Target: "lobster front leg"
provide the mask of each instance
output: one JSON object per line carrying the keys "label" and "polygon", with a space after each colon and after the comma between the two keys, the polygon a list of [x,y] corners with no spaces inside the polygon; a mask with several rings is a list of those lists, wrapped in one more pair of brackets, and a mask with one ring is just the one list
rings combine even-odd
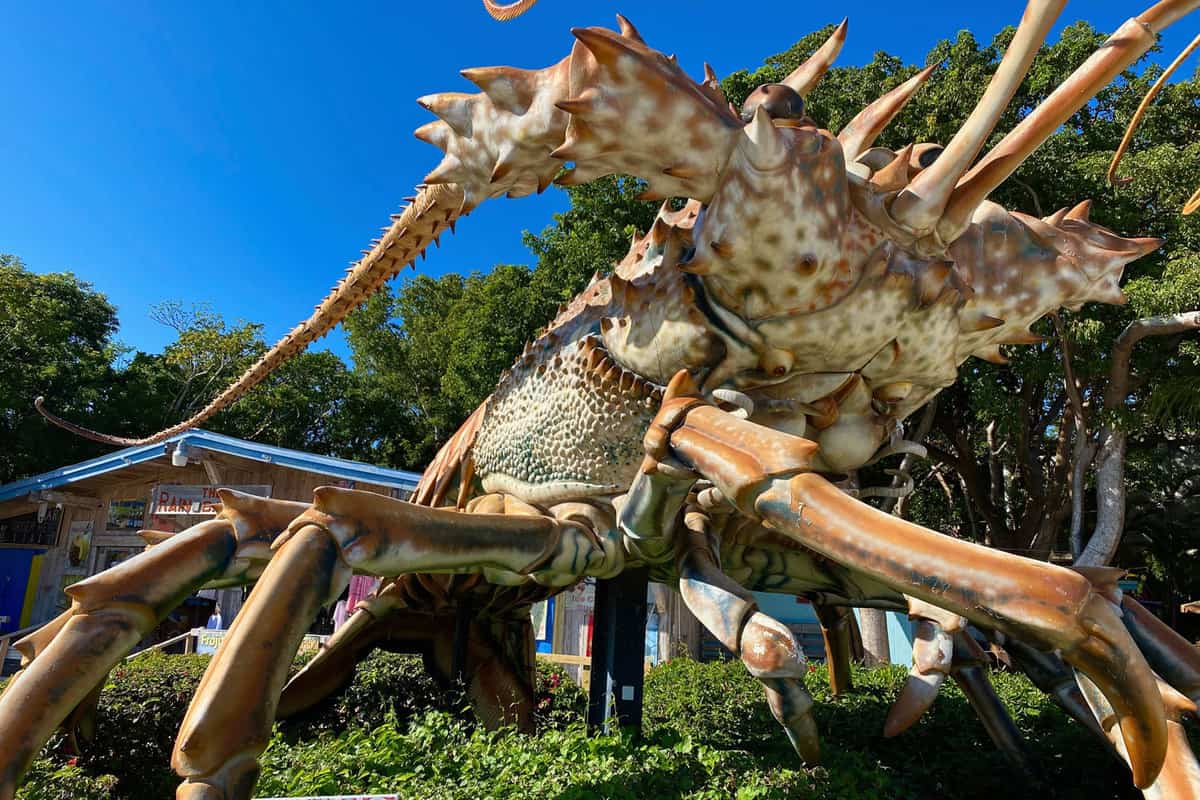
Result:
{"label": "lobster front leg", "polygon": [[172,766],[185,780],[176,794],[182,800],[221,800],[250,797],[259,773],[257,758],[269,740],[277,702],[295,652],[322,605],[336,598],[348,583],[351,572],[340,557],[336,541],[324,529],[308,523],[299,528],[273,558],[209,664],[181,726],[172,759]]}
{"label": "lobster front leg", "polygon": [[416,572],[449,573],[482,569],[492,582],[535,580],[546,585],[567,586],[590,574],[607,576],[620,566],[620,555],[612,548],[612,539],[603,539],[579,523],[550,518],[517,501],[498,504],[506,513],[466,513],[424,507],[366,492],[325,487],[316,489],[313,506],[297,518],[274,544],[276,552],[207,669],[177,737],[172,765],[184,780],[176,795],[181,800],[248,800],[259,772],[258,757],[268,743],[279,699],[293,655],[320,607],[334,600],[348,583],[352,570],[387,577]]}
{"label": "lobster front leg", "polygon": [[208,522],[115,568],[67,588],[73,606],[49,625],[17,644],[24,657],[24,666],[0,697],[0,798],[13,798],[18,780],[56,728],[102,683],[110,670],[183,599],[225,568],[237,546],[231,527],[223,522]]}
{"label": "lobster front leg", "polygon": [[72,726],[95,698],[108,672],[146,635],[185,598],[204,585],[237,585],[254,579],[269,556],[269,542],[305,505],[264,499],[221,490],[223,509],[218,519],[203,522],[156,545],[128,561],[67,588],[73,606],[48,625],[16,644],[23,655],[23,669],[11,680],[0,699],[0,799],[8,800],[14,796],[17,781],[56,728],[66,720]]}
{"label": "lobster front leg", "polygon": [[668,389],[667,398],[647,435],[648,461],[673,459],[712,482],[737,509],[768,527],[854,571],[866,575],[897,591],[955,613],[985,628],[995,629],[1050,650],[1059,649],[1066,660],[1091,678],[1109,700],[1118,719],[1137,786],[1150,786],[1163,765],[1167,747],[1167,723],[1154,676],[1122,623],[1117,608],[1075,572],[948,537],[888,515],[849,497],[819,475],[807,471],[817,445],[740,419],[698,400],[685,372],[680,374]]}

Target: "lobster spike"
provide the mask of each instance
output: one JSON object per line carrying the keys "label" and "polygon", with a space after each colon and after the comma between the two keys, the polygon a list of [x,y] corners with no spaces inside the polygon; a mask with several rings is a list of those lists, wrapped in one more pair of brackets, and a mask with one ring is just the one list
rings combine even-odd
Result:
{"label": "lobster spike", "polygon": [[753,119],[744,127],[745,135],[740,141],[743,152],[754,167],[765,171],[778,167],[787,156],[787,148],[771,120],[765,106],[761,105],[755,109]]}
{"label": "lobster spike", "polygon": [[454,156],[447,155],[436,168],[425,176],[424,182],[431,185],[457,183],[462,175],[462,165],[458,158]]}
{"label": "lobster spike", "polygon": [[994,364],[1001,365],[1006,365],[1010,361],[1002,354],[998,345],[991,345],[972,352],[972,355]]}
{"label": "lobster spike", "polygon": [[508,142],[500,146],[499,150],[499,154],[490,177],[490,183],[497,183],[509,175],[516,165],[519,154],[515,143]]}
{"label": "lobster spike", "polygon": [[609,67],[614,67],[620,57],[626,54],[639,55],[630,45],[629,41],[624,39],[617,33],[600,28],[574,28],[570,31],[579,41],[595,58],[599,63]]}
{"label": "lobster spike", "polygon": [[712,273],[712,265],[707,259],[695,258],[685,262],[681,262],[677,264],[677,269],[686,273],[698,275],[704,275]]}
{"label": "lobster spike", "polygon": [[452,130],[448,124],[441,120],[436,120],[417,128],[414,132],[415,137],[440,149],[444,152],[448,149],[450,141],[453,136]]}
{"label": "lobster spike", "polygon": [[644,44],[644,40],[634,25],[625,17],[618,13],[616,17],[619,27],[621,35],[627,38],[633,39],[639,43]]}
{"label": "lobster spike", "polygon": [[909,175],[909,163],[913,146],[911,143],[896,154],[895,158],[887,165],[873,174],[870,179],[870,183],[880,192],[885,193],[896,191],[902,188],[908,183]]}
{"label": "lobster spike", "polygon": [[595,89],[588,89],[578,96],[556,102],[555,106],[559,109],[573,115],[587,115],[595,110],[599,95]]}
{"label": "lobster spike", "polygon": [[496,108],[518,116],[526,113],[533,101],[536,91],[536,82],[531,71],[501,66],[463,69],[459,73],[466,79],[480,88],[488,97]]}
{"label": "lobster spike", "polygon": [[1001,326],[1005,324],[1004,320],[984,313],[979,313],[974,315],[966,314],[960,315],[960,330],[967,333],[984,331],[993,329]]}
{"label": "lobster spike", "polygon": [[896,197],[891,206],[891,215],[897,222],[918,233],[930,231],[942,216],[958,181],[972,164],[1023,80],[1036,54],[1067,0],[1029,0],[1017,31],[986,91],[969,116],[934,163],[914,178],[911,184]]}
{"label": "lobster spike", "polygon": [[1068,211],[1068,207],[1063,207],[1044,219],[1045,222],[1052,226],[1057,227],[1066,217]]}
{"label": "lobster spike", "polygon": [[1092,199],[1086,199],[1078,204],[1065,214],[1065,219],[1081,221],[1085,222],[1089,221],[1092,204]]}
{"label": "lobster spike", "polygon": [[1028,330],[1021,330],[1010,334],[1006,334],[999,342],[1003,344],[1024,345],[1034,345],[1043,343],[1045,338],[1035,334]]}
{"label": "lobster spike", "polygon": [[826,73],[836,60],[845,42],[848,26],[848,19],[843,19],[830,36],[803,64],[787,76],[782,82],[790,87],[802,96],[806,96]]}
{"label": "lobster spike", "polygon": [[837,137],[842,146],[847,162],[853,162],[870,149],[881,132],[903,108],[919,88],[925,83],[937,66],[933,65],[926,68],[883,95],[858,113],[839,133]]}
{"label": "lobster spike", "polygon": [[472,136],[472,127],[473,107],[478,96],[456,92],[447,92],[428,95],[418,98],[417,103],[446,122],[459,136],[468,137]]}

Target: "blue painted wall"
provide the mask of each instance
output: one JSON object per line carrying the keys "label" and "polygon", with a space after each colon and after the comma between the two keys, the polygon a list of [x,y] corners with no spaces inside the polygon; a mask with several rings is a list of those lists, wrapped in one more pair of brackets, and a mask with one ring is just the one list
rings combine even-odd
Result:
{"label": "blue painted wall", "polygon": [[3,547],[0,551],[0,617],[8,620],[0,620],[0,633],[10,632],[18,629],[21,616],[33,557],[44,551],[40,549],[31,549]]}
{"label": "blue painted wall", "polygon": [[795,596],[770,593],[755,592],[754,595],[760,610],[764,613],[786,624],[808,623],[817,624],[817,619],[811,605],[807,603],[797,603]]}

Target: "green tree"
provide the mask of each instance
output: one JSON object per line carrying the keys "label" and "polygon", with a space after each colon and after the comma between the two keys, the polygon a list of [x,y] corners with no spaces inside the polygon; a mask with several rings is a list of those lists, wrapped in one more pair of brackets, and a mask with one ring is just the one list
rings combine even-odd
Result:
{"label": "green tree", "polygon": [[99,454],[100,450],[91,443],[45,424],[32,405],[35,397],[45,395],[48,404],[72,416],[94,419],[107,407],[114,378],[113,361],[120,349],[112,339],[117,329],[116,310],[103,295],[71,273],[36,274],[28,270],[19,258],[0,254],[0,456],[0,483]]}

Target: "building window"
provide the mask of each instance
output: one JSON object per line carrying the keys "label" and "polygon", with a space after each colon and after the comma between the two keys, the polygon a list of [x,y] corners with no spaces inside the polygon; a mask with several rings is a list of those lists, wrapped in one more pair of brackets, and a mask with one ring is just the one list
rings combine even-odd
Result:
{"label": "building window", "polygon": [[56,544],[61,512],[58,508],[51,506],[46,509],[40,521],[37,511],[0,520],[0,545],[23,545],[52,547]]}

